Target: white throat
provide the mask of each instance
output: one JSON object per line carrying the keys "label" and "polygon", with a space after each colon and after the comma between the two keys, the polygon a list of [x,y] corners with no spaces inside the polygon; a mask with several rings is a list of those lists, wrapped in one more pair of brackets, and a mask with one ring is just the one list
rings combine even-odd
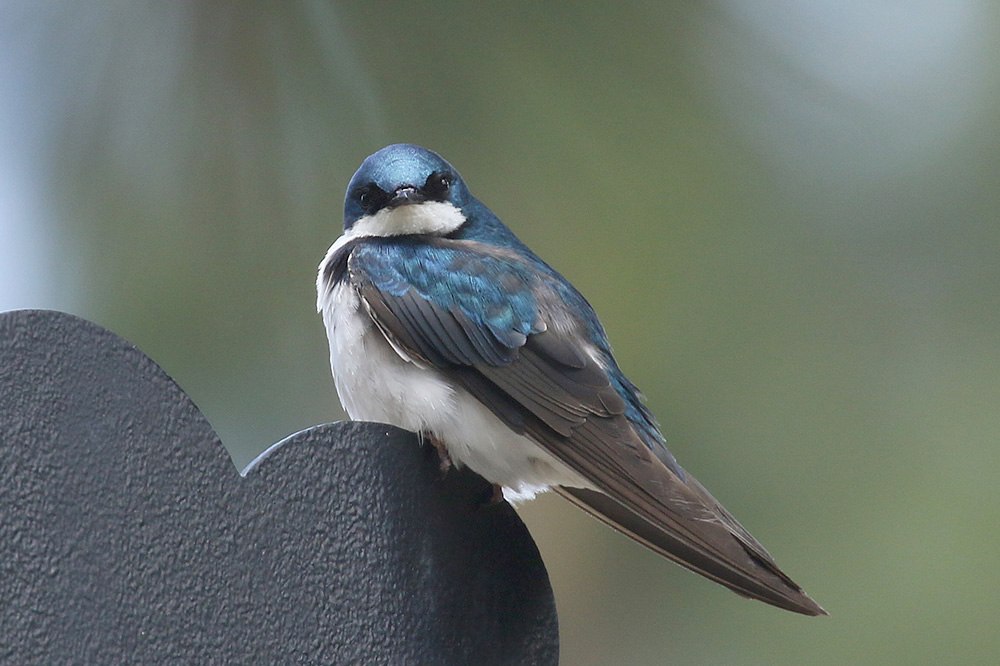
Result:
{"label": "white throat", "polygon": [[458,229],[467,220],[460,209],[448,202],[426,201],[420,203],[408,204],[393,208],[384,208],[372,215],[367,215],[357,220],[345,234],[352,237],[363,236],[389,236],[419,234],[446,235]]}

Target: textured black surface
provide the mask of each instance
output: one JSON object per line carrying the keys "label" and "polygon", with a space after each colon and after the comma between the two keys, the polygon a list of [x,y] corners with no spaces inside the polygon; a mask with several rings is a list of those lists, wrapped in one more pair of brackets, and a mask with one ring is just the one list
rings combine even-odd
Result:
{"label": "textured black surface", "polygon": [[15,311],[0,316],[0,664],[102,663],[370,664],[556,664],[558,649],[555,607],[546,572],[527,531],[509,505],[480,506],[489,485],[471,473],[440,474],[436,460],[409,433],[379,424],[328,424],[300,432],[274,447],[241,478],[211,427],[191,401],[157,365],[128,342],[87,321],[54,311]]}

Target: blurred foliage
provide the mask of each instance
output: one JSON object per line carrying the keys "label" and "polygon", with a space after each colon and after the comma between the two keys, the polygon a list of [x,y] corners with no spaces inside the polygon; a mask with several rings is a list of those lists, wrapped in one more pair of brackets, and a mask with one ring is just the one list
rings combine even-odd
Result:
{"label": "blurred foliage", "polygon": [[314,269],[339,231],[343,189],[362,158],[388,142],[409,141],[436,149],[460,169],[474,192],[589,297],[606,324],[623,368],[646,393],[675,453],[753,532],[833,617],[810,620],[744,601],[650,554],[550,496],[520,508],[546,558],[559,601],[565,664],[888,664],[993,663],[1000,648],[996,629],[1000,509],[992,476],[1000,459],[1000,57],[1000,13],[986,0],[857,3],[726,0],[697,3],[335,3],[140,2],[41,3],[5,1],[0,14],[0,307],[64,308],[114,329],[151,355],[193,396],[230,448],[238,467],[291,431],[341,417],[328,371],[325,335],[314,307]]}

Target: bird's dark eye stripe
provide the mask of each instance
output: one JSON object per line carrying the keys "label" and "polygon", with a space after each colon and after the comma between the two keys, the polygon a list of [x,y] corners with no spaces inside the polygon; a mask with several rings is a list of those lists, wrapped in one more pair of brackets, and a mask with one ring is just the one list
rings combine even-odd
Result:
{"label": "bird's dark eye stripe", "polygon": [[430,174],[427,178],[424,185],[424,190],[429,197],[437,199],[443,199],[447,197],[448,191],[452,184],[452,179],[450,175],[444,172],[436,171]]}
{"label": "bird's dark eye stripe", "polygon": [[386,197],[386,193],[375,184],[371,183],[358,188],[355,192],[354,196],[363,210],[367,213],[380,207]]}

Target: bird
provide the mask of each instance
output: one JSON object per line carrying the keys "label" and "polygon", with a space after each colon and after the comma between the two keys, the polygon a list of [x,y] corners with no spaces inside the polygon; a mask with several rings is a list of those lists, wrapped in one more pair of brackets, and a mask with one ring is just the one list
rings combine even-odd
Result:
{"label": "bird", "polygon": [[389,144],[366,158],[351,179],[345,195],[343,229],[321,262],[317,276],[317,309],[325,322],[336,393],[351,420],[389,423],[429,439],[441,454],[442,466],[468,467],[494,485],[498,501],[520,502],[551,489],[593,516],[667,558],[738,593],[796,613],[813,616],[827,614],[776,563],[768,552],[669,452],[659,426],[638,389],[618,367],[604,328],[590,304],[564,277],[527,247],[491,210],[473,196],[457,170],[437,153],[410,143]]}

